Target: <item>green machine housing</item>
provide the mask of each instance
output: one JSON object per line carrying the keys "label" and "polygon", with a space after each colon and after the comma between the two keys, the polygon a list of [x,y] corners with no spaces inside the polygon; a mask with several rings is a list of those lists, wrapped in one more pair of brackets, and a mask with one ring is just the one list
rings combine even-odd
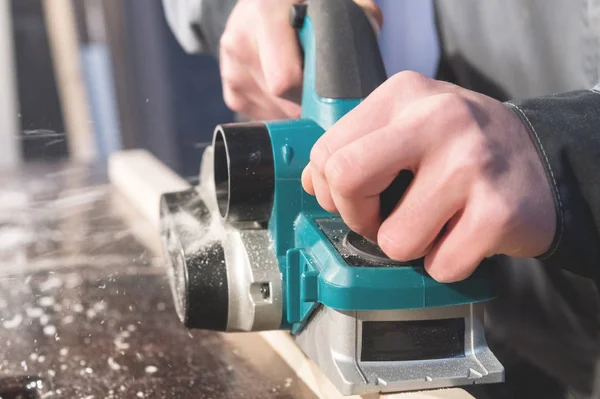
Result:
{"label": "green machine housing", "polygon": [[[367,51],[354,47],[341,54],[331,54],[326,51],[344,51],[348,37],[342,37],[343,43],[332,43],[334,36],[326,34],[327,26],[334,30],[333,26],[322,20],[328,18],[327,12],[316,12],[316,26],[323,30],[315,29],[312,19],[313,13],[306,14],[306,5],[295,7],[291,18],[295,27],[299,28],[299,35],[305,57],[301,119],[269,122],[262,122],[271,140],[274,186],[271,213],[268,226],[285,285],[285,310],[282,322],[284,328],[291,326],[295,331],[301,327],[317,304],[340,310],[375,310],[408,309],[460,305],[490,300],[495,296],[489,266],[483,265],[469,278],[461,282],[449,284],[438,283],[425,272],[422,264],[412,263],[399,265],[392,260],[375,266],[368,258],[362,264],[359,258],[350,265],[337,248],[335,239],[326,235],[319,225],[319,221],[327,223],[340,217],[323,210],[314,197],[304,191],[301,184],[301,173],[308,163],[312,146],[327,129],[361,102],[364,96],[386,79],[381,57],[360,58],[361,54],[377,51],[377,44],[362,36],[356,46],[369,46]],[[333,71],[342,90],[330,84],[321,91],[316,86],[321,71]],[[341,70],[353,63],[357,62],[354,79],[344,79]],[[262,176],[256,177],[256,169],[246,169],[248,181],[266,178]],[[244,140],[252,141],[257,127],[252,126]],[[349,81],[360,84],[353,89],[348,90]],[[336,61],[326,62],[324,54]],[[400,200],[401,192],[396,194],[396,201]],[[354,26],[352,32],[363,31]],[[253,148],[248,142],[245,148]]]}
{"label": "green machine housing", "polygon": [[[495,298],[491,264],[483,264],[466,280],[451,284],[438,283],[426,273],[421,260],[402,263],[391,260],[377,247],[349,230],[341,218],[322,209],[314,197],[303,191],[300,174],[309,162],[311,148],[324,132],[355,107],[387,78],[372,26],[360,7],[350,0],[314,0],[294,7],[290,19],[298,34],[303,56],[302,117],[296,120],[225,124],[216,128],[212,146],[203,157],[199,187],[186,192],[165,194],[161,206],[164,245],[172,271],[171,278],[174,296],[180,318],[188,327],[223,331],[290,330],[305,353],[320,366],[333,383],[345,394],[400,391],[502,381],[505,371],[486,345],[483,330],[483,303]],[[410,173],[404,171],[382,196],[382,208],[391,209],[400,199],[410,180]],[[216,231],[205,226],[216,224],[220,225],[218,238],[205,249],[195,245]],[[188,223],[179,222],[184,214]],[[193,218],[197,227],[189,227]]]}

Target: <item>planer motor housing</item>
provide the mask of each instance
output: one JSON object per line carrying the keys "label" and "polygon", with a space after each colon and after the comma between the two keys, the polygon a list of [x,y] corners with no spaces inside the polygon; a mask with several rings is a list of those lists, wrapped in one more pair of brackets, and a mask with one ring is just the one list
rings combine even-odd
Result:
{"label": "planer motor housing", "polygon": [[[375,36],[365,13],[351,0],[312,0],[293,8],[290,21],[297,30],[303,52],[304,72],[301,119],[217,125],[212,144],[202,155],[199,186],[182,192],[164,194],[161,203],[161,234],[169,268],[170,281],[178,315],[187,328],[234,332],[288,329],[302,350],[317,364],[344,395],[425,389],[504,381],[504,369],[487,346],[483,327],[484,305],[495,296],[491,275],[491,261],[485,261],[469,279],[453,284],[438,283],[425,272],[422,261],[399,262],[389,259],[378,247],[348,229],[341,218],[322,209],[316,200],[302,189],[301,174],[309,159],[311,148],[323,132],[354,107],[387,78]],[[383,212],[392,210],[410,182],[411,172],[403,172],[381,197]]]}

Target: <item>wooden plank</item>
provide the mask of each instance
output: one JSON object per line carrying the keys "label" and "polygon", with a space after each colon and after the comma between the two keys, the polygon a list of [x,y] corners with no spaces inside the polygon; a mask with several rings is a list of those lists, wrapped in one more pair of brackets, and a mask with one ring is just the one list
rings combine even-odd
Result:
{"label": "wooden plank", "polygon": [[9,169],[16,168],[20,162],[21,156],[21,151],[19,137],[18,108],[15,67],[15,62],[13,40],[13,32],[11,20],[10,5],[10,1],[4,0],[0,2],[0,119],[0,168],[5,169]]}
{"label": "wooden plank", "polygon": [[59,95],[62,107],[68,141],[70,156],[74,161],[86,163],[94,161],[96,157],[96,149],[86,91],[80,59],[78,34],[72,0],[41,0],[44,11],[44,17],[47,27],[55,74],[57,79]]}
{"label": "wooden plank", "polygon": [[109,180],[130,203],[134,204],[135,208],[156,227],[158,234],[159,222],[159,213],[160,197],[163,193],[181,191],[190,187],[189,183],[174,172],[147,151],[143,150],[129,150],[115,153],[109,157],[108,168]]}
{"label": "wooden plank", "polygon": [[[109,159],[109,178],[111,183],[142,215],[150,220],[157,228],[156,232],[158,236],[159,212],[159,204],[160,196],[166,192],[183,190],[190,187],[189,183],[177,175],[145,150],[131,150],[114,154]],[[342,396],[339,392],[321,371],[301,350],[295,343],[289,333],[282,331],[270,331],[258,333],[269,344],[319,398],[408,399],[474,399],[471,395],[459,388],[445,389],[419,392],[388,394],[377,394],[361,396]]]}

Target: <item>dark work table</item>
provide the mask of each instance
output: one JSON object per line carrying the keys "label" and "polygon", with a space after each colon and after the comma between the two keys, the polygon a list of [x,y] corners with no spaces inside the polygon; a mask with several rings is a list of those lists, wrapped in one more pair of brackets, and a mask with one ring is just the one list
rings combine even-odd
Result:
{"label": "dark work table", "polygon": [[73,167],[67,164],[34,164],[12,173],[0,172],[0,397],[4,399],[66,398],[98,399],[107,398],[315,398],[313,394],[278,355],[256,334],[227,335],[201,331],[188,331],[180,323],[174,310],[163,261],[151,227],[109,186],[102,168]]}

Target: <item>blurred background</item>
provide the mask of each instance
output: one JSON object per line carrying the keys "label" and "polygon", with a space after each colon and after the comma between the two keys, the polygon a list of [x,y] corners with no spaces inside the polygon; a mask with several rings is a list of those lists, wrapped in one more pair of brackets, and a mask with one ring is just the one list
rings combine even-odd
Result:
{"label": "blurred background", "polygon": [[[0,169],[19,168],[23,163],[72,161],[103,165],[109,154],[122,149],[141,148],[148,150],[180,174],[191,179],[197,174],[201,152],[209,144],[215,124],[233,121],[235,116],[223,103],[217,62],[209,56],[185,54],[168,28],[160,0],[0,0]],[[379,41],[389,75],[406,68],[433,76],[437,59],[437,49],[431,1],[411,0],[379,0],[386,21]]]}
{"label": "blurred background", "polygon": [[[152,182],[135,186],[137,174],[132,172],[125,181],[139,197],[135,205],[107,182],[107,157],[120,150],[145,149],[191,183],[196,182],[203,150],[210,143],[215,125],[234,121],[237,117],[223,103],[217,60],[206,55],[187,55],[176,41],[166,21],[161,0],[0,0],[0,347],[0,398],[19,397],[11,377],[27,375],[47,390],[34,392],[28,379],[21,397],[67,398],[212,397],[222,390],[227,397],[298,397],[293,390],[305,390],[264,342],[226,340],[220,335],[185,330],[174,310],[156,225],[142,216],[145,208],[158,210]],[[432,76],[437,58],[431,3],[421,0],[380,0],[386,20],[380,42],[388,73],[410,68]],[[172,182],[163,176],[158,188]],[[267,364],[277,372],[263,373]],[[251,348],[250,356],[241,348]]]}

